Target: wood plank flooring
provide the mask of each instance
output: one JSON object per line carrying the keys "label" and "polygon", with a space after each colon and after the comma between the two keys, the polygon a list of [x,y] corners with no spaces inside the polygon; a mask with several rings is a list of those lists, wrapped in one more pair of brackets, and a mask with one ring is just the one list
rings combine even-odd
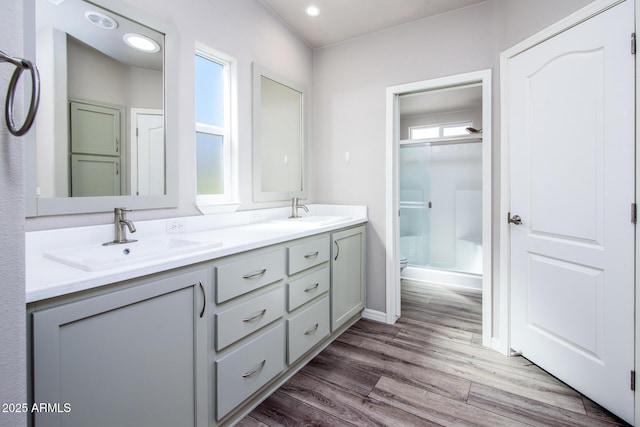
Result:
{"label": "wood plank flooring", "polygon": [[477,292],[402,281],[402,316],[394,326],[361,320],[348,330],[277,391],[236,425],[241,426],[370,426],[597,426],[628,425],[522,357],[506,357],[481,346],[481,295]]}

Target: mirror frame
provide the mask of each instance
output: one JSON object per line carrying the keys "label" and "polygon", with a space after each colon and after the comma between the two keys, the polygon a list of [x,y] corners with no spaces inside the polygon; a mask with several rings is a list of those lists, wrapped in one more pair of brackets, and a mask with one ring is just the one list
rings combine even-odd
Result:
{"label": "mirror frame", "polygon": [[[178,122],[179,81],[178,70],[179,46],[177,29],[173,24],[153,16],[131,5],[114,0],[91,0],[92,3],[144,25],[164,34],[165,38],[164,59],[164,103],[165,125],[165,195],[89,197],[39,198],[36,194],[37,181],[36,162],[36,133],[34,128],[25,137],[25,217],[103,212],[111,211],[116,207],[125,207],[133,209],[148,209],[178,207],[178,157],[179,153]],[[24,50],[26,58],[35,58],[36,0],[26,0],[24,6]]]}
{"label": "mirror frame", "polygon": [[[253,166],[252,170],[253,174],[253,201],[257,202],[276,201],[281,201],[288,200],[294,197],[302,199],[306,199],[307,191],[307,182],[306,173],[307,167],[306,160],[307,144],[306,101],[306,88],[260,65],[253,63],[253,125],[252,158]],[[261,160],[262,143],[261,138],[260,127],[262,89],[261,80],[262,76],[292,89],[300,93],[300,122],[301,126],[300,145],[300,178],[301,190],[297,191],[262,191],[261,186],[262,167]]]}

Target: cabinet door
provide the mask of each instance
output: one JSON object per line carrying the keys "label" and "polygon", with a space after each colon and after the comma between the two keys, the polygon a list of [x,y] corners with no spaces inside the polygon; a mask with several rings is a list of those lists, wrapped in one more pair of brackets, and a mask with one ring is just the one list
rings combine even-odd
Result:
{"label": "cabinet door", "polygon": [[205,269],[165,278],[133,287],[35,312],[33,316],[34,362],[34,402],[58,403],[62,409],[61,413],[35,413],[36,426],[203,426],[207,424],[207,318],[204,314],[204,286],[207,276]]}
{"label": "cabinet door", "polygon": [[75,153],[116,156],[120,156],[120,139],[121,135],[120,116],[120,109],[76,102],[70,102],[71,152]]}
{"label": "cabinet door", "polygon": [[331,288],[331,306],[332,332],[364,308],[365,262],[365,226],[354,228],[332,234],[332,245],[331,270],[332,279]]}
{"label": "cabinet door", "polygon": [[116,196],[121,194],[120,188],[121,184],[120,176],[120,161],[119,157],[84,155],[72,154],[71,159],[72,168],[71,171],[72,181],[71,192],[73,197],[92,196]]}

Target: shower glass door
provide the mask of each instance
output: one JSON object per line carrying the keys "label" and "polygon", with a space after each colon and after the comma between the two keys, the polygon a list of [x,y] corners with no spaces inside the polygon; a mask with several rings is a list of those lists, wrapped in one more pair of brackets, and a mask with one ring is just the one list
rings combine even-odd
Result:
{"label": "shower glass door", "polygon": [[430,142],[410,140],[400,141],[400,253],[408,258],[408,266],[482,275],[482,145],[479,137],[474,142],[461,140]]}
{"label": "shower glass door", "polygon": [[431,149],[427,144],[401,144],[400,153],[400,241],[401,254],[407,257],[409,265],[427,267],[429,262],[430,252],[431,220],[430,216],[431,198],[431,181],[430,177],[431,163]]}

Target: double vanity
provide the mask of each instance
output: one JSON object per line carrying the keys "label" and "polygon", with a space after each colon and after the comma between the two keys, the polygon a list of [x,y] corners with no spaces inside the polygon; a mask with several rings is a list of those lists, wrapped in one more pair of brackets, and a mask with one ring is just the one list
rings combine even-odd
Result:
{"label": "double vanity", "polygon": [[113,240],[113,225],[27,233],[27,295],[31,361],[29,376],[31,403],[58,404],[59,411],[35,413],[32,422],[36,426],[107,426],[122,425],[151,426],[218,426],[233,424],[269,395],[360,317],[364,304],[366,207],[309,205],[310,212],[299,218],[288,218],[289,209],[279,208],[220,215],[136,222],[136,233],[126,236],[138,242],[102,246],[105,241]]}

